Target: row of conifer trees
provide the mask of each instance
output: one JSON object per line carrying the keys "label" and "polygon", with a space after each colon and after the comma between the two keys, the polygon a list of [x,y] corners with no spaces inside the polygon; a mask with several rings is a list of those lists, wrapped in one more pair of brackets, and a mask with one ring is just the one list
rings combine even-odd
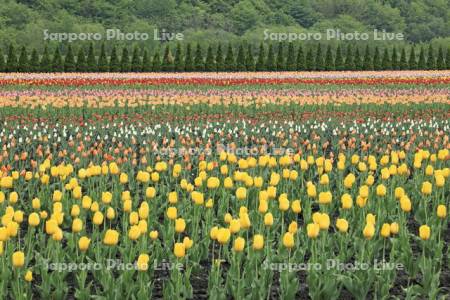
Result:
{"label": "row of conifer trees", "polygon": [[362,49],[348,45],[343,48],[340,44],[335,48],[319,44],[313,47],[306,48],[301,45],[288,44],[268,45],[261,43],[256,55],[251,45],[242,44],[234,48],[230,45],[225,47],[220,44],[215,46],[209,45],[206,50],[206,56],[203,49],[199,43],[194,47],[189,43],[184,47],[179,43],[173,50],[167,45],[162,54],[157,50],[151,53],[145,49],[135,48],[131,53],[127,47],[118,50],[114,45],[108,54],[103,43],[97,50],[92,42],[87,49],[80,46],[76,52],[70,43],[63,55],[60,46],[51,51],[46,46],[40,55],[34,48],[30,54],[24,45],[18,52],[11,44],[8,48],[5,56],[0,50],[0,72],[7,72],[182,72],[204,71],[208,72],[231,71],[302,71],[387,70],[437,70],[450,69],[450,47],[445,51],[442,46],[436,50],[431,46],[418,48],[414,46],[400,49],[394,47],[381,50],[377,47],[366,46]]}

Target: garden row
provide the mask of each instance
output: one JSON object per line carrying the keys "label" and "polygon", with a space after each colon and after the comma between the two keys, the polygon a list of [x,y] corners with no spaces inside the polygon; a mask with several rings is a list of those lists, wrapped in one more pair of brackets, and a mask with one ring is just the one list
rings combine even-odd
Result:
{"label": "garden row", "polygon": [[98,50],[92,43],[87,50],[81,47],[77,50],[62,45],[53,51],[45,47],[43,54],[34,49],[30,53],[24,45],[19,51],[10,44],[5,57],[0,48],[0,71],[9,72],[160,72],[195,72],[205,71],[209,72],[232,71],[313,71],[376,70],[439,70],[450,69],[450,47],[446,50],[441,47],[436,51],[431,45],[426,50],[423,46],[417,51],[416,47],[397,49],[384,49],[367,47],[363,49],[349,45],[345,50],[339,44],[335,50],[330,45],[325,49],[320,43],[315,47],[305,48],[301,45],[297,47],[292,43],[287,44],[281,43],[277,46],[261,44],[257,53],[253,50],[251,45],[245,46],[241,44],[238,48],[209,45],[205,55],[204,50],[199,43],[194,49],[189,42],[184,49],[179,43],[174,51],[167,45],[162,54],[158,48],[152,54],[146,49],[136,48],[131,52],[125,47],[121,50],[113,46],[109,54],[103,43]]}

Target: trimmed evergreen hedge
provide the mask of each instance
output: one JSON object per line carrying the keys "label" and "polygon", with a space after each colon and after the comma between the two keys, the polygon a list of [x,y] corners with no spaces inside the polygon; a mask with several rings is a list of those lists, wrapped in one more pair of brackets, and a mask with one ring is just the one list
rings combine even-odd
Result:
{"label": "trimmed evergreen hedge", "polygon": [[450,47],[446,50],[442,48],[435,49],[430,45],[426,48],[416,49],[413,45],[408,49],[386,48],[381,50],[377,47],[373,48],[366,46],[365,50],[349,45],[345,48],[339,45],[334,49],[329,45],[325,48],[320,44],[314,47],[305,48],[301,45],[297,46],[292,43],[280,43],[276,45],[261,43],[257,52],[249,45],[241,44],[234,48],[230,43],[226,46],[220,45],[209,45],[205,51],[200,44],[195,45],[187,44],[184,48],[179,42],[173,51],[167,44],[161,56],[159,49],[152,53],[137,47],[131,52],[126,47],[118,50],[114,46],[108,54],[103,43],[98,50],[92,42],[86,50],[82,47],[76,51],[69,45],[63,55],[61,51],[62,47],[58,47],[53,50],[46,48],[40,55],[34,48],[30,53],[24,45],[18,50],[10,44],[5,55],[0,48],[0,72],[183,72],[204,71],[209,72],[232,71],[320,71],[371,70],[441,70],[450,69]]}

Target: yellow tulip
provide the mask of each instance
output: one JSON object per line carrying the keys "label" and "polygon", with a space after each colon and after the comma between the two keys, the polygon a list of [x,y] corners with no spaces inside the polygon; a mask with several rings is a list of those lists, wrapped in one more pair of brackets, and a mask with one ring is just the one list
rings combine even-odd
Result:
{"label": "yellow tulip", "polygon": [[17,251],[13,253],[12,258],[12,263],[15,268],[21,268],[24,266],[25,260],[24,252],[20,251]]}
{"label": "yellow tulip", "polygon": [[78,242],[79,249],[83,252],[87,251],[88,247],[89,249],[90,241],[92,241],[88,238],[84,236],[80,238]]}

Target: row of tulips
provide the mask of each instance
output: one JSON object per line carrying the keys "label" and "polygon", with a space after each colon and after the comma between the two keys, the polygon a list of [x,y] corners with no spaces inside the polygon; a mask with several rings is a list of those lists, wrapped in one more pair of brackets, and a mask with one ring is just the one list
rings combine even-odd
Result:
{"label": "row of tulips", "polygon": [[377,72],[369,71],[367,72],[271,72],[241,73],[192,73],[184,74],[156,73],[94,73],[90,74],[82,73],[53,73],[47,74],[25,73],[1,74],[0,79],[0,86],[16,85],[21,86],[73,86],[77,87],[84,86],[145,86],[149,85],[154,86],[174,85],[183,86],[202,86],[206,85],[219,86],[271,85],[275,86],[287,84],[296,85],[392,85],[404,84],[423,85],[450,84],[450,71],[385,71]]}
{"label": "row of tulips", "polygon": [[273,89],[269,87],[259,87],[258,91],[253,88],[248,89],[236,88],[224,90],[212,87],[205,89],[191,89],[187,90],[176,88],[163,89],[141,88],[114,89],[96,88],[77,89],[69,88],[48,89],[44,88],[20,90],[16,89],[0,91],[0,107],[28,107],[32,108],[40,106],[65,107],[81,107],[85,106],[101,108],[114,107],[137,107],[153,105],[190,105],[194,104],[251,106],[250,105],[262,106],[274,103],[275,98],[277,104],[322,105],[331,104],[335,105],[350,104],[378,104],[449,103],[449,89],[445,87],[434,87],[419,88],[413,85],[403,87],[389,88],[367,88],[317,87],[305,90],[297,89],[293,86]]}
{"label": "row of tulips", "polygon": [[274,296],[286,299],[296,299],[307,293],[312,299],[335,299],[349,293],[357,299],[389,297],[396,285],[401,285],[403,296],[434,299],[449,293],[444,275],[449,259],[448,240],[449,174],[449,119],[409,119],[393,122],[370,118],[361,122],[330,119],[326,121],[271,121],[259,123],[217,121],[155,124],[92,121],[82,125],[70,123],[24,123],[19,121],[4,121],[0,133],[1,152],[0,161],[0,270],[0,298],[75,298],[88,299],[98,295],[107,298],[155,297],[260,299]]}

